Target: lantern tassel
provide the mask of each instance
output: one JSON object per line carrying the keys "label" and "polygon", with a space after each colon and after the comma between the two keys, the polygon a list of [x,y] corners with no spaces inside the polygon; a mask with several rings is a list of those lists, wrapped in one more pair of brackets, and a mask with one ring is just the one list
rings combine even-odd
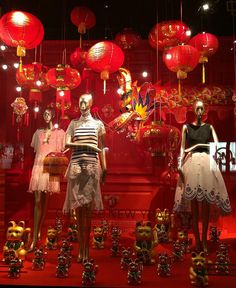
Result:
{"label": "lantern tassel", "polygon": [[22,58],[20,55],[19,60],[19,72],[23,72],[22,62]]}
{"label": "lantern tassel", "polygon": [[80,32],[80,44],[79,46],[82,50],[82,34]]}
{"label": "lantern tassel", "polygon": [[181,81],[182,80],[178,79],[178,100],[181,101],[182,100],[182,96],[181,85]]}
{"label": "lantern tassel", "polygon": [[106,80],[104,80],[103,85],[104,96],[106,93]]}
{"label": "lantern tassel", "polygon": [[205,84],[205,65],[206,64],[202,63],[202,84]]}

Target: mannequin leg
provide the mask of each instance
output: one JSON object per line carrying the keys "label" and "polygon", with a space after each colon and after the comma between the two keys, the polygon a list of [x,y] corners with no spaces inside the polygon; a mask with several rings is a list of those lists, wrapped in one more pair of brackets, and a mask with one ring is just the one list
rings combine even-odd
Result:
{"label": "mannequin leg", "polygon": [[84,248],[84,260],[87,259],[89,259],[89,251],[90,241],[91,225],[91,205],[84,207],[85,209],[85,227]]}
{"label": "mannequin leg", "polygon": [[41,193],[41,209],[40,207],[41,212],[41,216],[39,220],[38,236],[38,240],[41,240],[41,236],[42,228],[46,213],[48,204],[49,194],[47,193]]}
{"label": "mannequin leg", "polygon": [[83,260],[84,241],[84,231],[83,218],[84,220],[83,213],[83,207],[80,207],[76,209],[76,215],[78,223],[78,233],[79,251],[77,261],[78,262],[82,262]]}
{"label": "mannequin leg", "polygon": [[199,221],[199,208],[198,201],[195,199],[194,198],[191,202],[192,217],[193,225],[193,229],[195,240],[196,251],[197,250],[201,250],[201,244],[199,230],[199,225],[198,227]]}
{"label": "mannequin leg", "polygon": [[91,223],[91,205],[87,206],[80,207],[76,209],[78,222],[78,233],[79,247],[79,251],[77,260],[78,262],[82,262],[84,260],[89,258],[89,245],[90,241]]}
{"label": "mannequin leg", "polygon": [[209,221],[210,207],[209,203],[205,200],[204,200],[202,204],[202,240],[203,248],[204,252],[208,252],[207,243],[207,237]]}
{"label": "mannequin leg", "polygon": [[30,247],[28,251],[28,252],[32,252],[41,236],[41,230],[44,218],[46,213],[46,209],[48,200],[48,195],[49,194],[38,191],[35,191],[34,194],[35,199],[34,214],[34,222],[33,239]]}

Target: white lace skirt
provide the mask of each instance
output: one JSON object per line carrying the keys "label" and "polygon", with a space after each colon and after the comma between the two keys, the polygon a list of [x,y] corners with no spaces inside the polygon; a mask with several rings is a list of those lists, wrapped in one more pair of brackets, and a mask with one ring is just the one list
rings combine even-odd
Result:
{"label": "white lace skirt", "polygon": [[205,200],[211,204],[214,204],[221,209],[224,214],[227,214],[231,212],[231,207],[230,202],[224,181],[221,173],[214,159],[209,154],[205,153],[199,153],[197,152],[193,153],[189,152],[185,158],[183,165],[183,171],[184,175],[185,183],[182,182],[180,176],[177,183],[175,196],[174,211],[190,211],[190,201],[194,199],[201,201]]}

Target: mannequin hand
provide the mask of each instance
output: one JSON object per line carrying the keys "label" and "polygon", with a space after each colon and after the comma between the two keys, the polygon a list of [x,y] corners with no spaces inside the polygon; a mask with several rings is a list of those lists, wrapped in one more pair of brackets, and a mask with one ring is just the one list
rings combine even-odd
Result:
{"label": "mannequin hand", "polygon": [[183,167],[178,167],[178,169],[177,169],[181,180],[183,184],[185,183],[184,174],[182,168]]}

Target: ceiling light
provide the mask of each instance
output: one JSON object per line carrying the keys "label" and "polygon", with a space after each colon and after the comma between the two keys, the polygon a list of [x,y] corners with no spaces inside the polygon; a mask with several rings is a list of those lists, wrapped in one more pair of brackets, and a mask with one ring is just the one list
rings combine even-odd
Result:
{"label": "ceiling light", "polygon": [[38,113],[39,111],[39,107],[37,106],[35,107],[34,108],[34,112]]}
{"label": "ceiling light", "polygon": [[1,45],[0,48],[3,52],[4,51],[6,50],[6,46],[5,45]]}
{"label": "ceiling light", "polygon": [[17,68],[19,67],[19,63],[15,63],[13,64],[14,68],[18,69]]}
{"label": "ceiling light", "polygon": [[3,70],[7,70],[8,68],[9,67],[5,64],[3,64],[2,67]]}
{"label": "ceiling light", "polygon": [[21,92],[21,90],[22,90],[20,86],[17,86],[16,89],[17,92]]}
{"label": "ceiling light", "polygon": [[143,70],[142,75],[145,79],[148,75],[149,74],[145,71],[144,72]]}
{"label": "ceiling light", "polygon": [[57,123],[55,123],[54,126],[55,129],[58,129],[59,128],[59,124]]}
{"label": "ceiling light", "polygon": [[209,10],[209,8],[210,8],[208,3],[206,3],[202,5],[202,9],[205,11]]}

